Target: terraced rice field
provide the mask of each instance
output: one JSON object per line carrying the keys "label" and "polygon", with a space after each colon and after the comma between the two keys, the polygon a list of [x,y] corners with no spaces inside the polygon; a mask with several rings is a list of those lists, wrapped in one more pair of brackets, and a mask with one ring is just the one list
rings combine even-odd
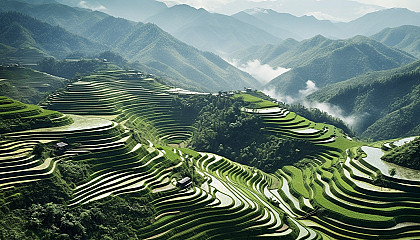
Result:
{"label": "terraced rice field", "polygon": [[[323,150],[312,156],[306,165],[286,166],[271,175],[256,169],[236,163],[216,154],[197,152],[187,149],[156,146],[150,141],[140,143],[134,135],[124,124],[128,122],[145,121],[153,123],[161,138],[172,142],[188,139],[191,127],[182,120],[190,118],[173,111],[171,104],[172,98],[166,87],[149,78],[140,77],[134,72],[109,72],[85,78],[68,86],[67,90],[50,97],[44,106],[62,111],[74,121],[62,126],[7,133],[0,146],[0,188],[4,189],[31,181],[37,181],[49,178],[61,161],[78,161],[87,163],[93,168],[90,176],[75,186],[69,206],[78,206],[111,196],[140,192],[158,193],[152,203],[156,210],[154,223],[137,231],[140,239],[148,239],[418,239],[420,235],[420,180],[409,176],[419,176],[418,171],[411,170],[410,175],[398,174],[390,176],[380,159],[381,150],[349,139],[347,135],[333,126],[312,122],[287,110],[276,107],[253,109],[242,108],[244,112],[261,116],[266,124],[265,130],[273,134],[306,140]],[[39,158],[33,154],[34,147],[41,142],[45,143],[64,141],[72,146],[61,155],[44,158]],[[201,175],[205,180],[202,185],[194,184],[191,188],[183,189],[176,187],[176,181],[182,177],[175,173],[182,168],[187,169],[191,174]],[[115,120],[98,119],[98,115],[106,116]],[[20,111],[17,107],[7,111]],[[403,141],[390,145],[404,144]],[[170,94],[180,94],[178,90]],[[76,113],[84,116],[72,115]]]}
{"label": "terraced rice field", "polygon": [[136,72],[112,71],[86,77],[67,86],[66,90],[53,95],[44,103],[44,107],[70,114],[104,116],[108,116],[118,122],[123,123],[129,122],[135,125],[144,125],[156,129],[158,137],[168,143],[179,143],[189,138],[191,134],[191,125],[193,120],[192,116],[180,114],[179,110],[173,107],[172,103],[174,94],[180,96],[190,93],[170,88],[157,82],[152,78],[140,75]]}

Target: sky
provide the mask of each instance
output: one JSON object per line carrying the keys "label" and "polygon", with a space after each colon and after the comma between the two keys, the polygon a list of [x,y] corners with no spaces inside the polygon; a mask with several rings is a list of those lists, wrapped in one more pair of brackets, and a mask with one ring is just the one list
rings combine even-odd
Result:
{"label": "sky", "polygon": [[420,12],[420,0],[158,0],[166,3],[169,7],[176,4],[186,4],[198,8],[203,8],[211,12],[215,12],[230,15],[246,9],[257,7],[264,8],[270,8],[276,11],[290,13],[297,16],[308,15],[314,16],[322,20],[343,21],[345,22],[353,20],[366,14],[375,11],[386,8],[391,8],[395,7],[402,8],[407,8],[413,11]]}

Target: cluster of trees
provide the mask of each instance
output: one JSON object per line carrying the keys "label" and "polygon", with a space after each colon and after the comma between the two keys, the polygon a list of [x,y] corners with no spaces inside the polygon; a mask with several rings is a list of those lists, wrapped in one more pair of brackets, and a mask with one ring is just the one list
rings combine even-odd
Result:
{"label": "cluster of trees", "polygon": [[264,123],[260,117],[242,112],[240,109],[245,103],[240,99],[233,99],[225,97],[212,96],[207,98],[207,104],[202,108],[194,125],[194,130],[189,145],[197,151],[205,151],[219,154],[237,162],[258,168],[267,172],[273,172],[285,165],[289,165],[295,163],[318,150],[312,144],[307,141],[289,138],[282,138],[268,134],[262,130]]}
{"label": "cluster of trees", "polygon": [[385,154],[382,158],[384,160],[388,162],[394,163],[398,165],[414,169],[420,170],[420,138],[416,138],[416,139],[400,147],[396,147],[391,150]]}
{"label": "cluster of trees", "polygon": [[[38,70],[57,76],[63,77],[68,79],[77,78],[86,75],[88,75],[96,71],[107,70],[114,70],[119,68],[116,65],[108,64],[108,62],[104,62],[103,59],[83,59],[72,61],[74,60],[57,60],[53,58],[45,58],[43,61],[39,62],[37,66]],[[108,56],[109,55],[103,52],[104,56]],[[115,59],[119,62],[120,60]]]}

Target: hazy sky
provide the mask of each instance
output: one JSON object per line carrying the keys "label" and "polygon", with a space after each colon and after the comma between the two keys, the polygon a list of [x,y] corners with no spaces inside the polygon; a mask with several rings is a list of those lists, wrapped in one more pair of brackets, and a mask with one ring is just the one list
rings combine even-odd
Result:
{"label": "hazy sky", "polygon": [[359,17],[367,13],[379,10],[385,8],[390,8],[394,7],[407,8],[413,11],[420,12],[420,0],[158,0],[166,3],[170,6],[177,4],[184,3],[199,8],[204,8],[209,11],[231,15],[242,10],[257,7],[266,8],[270,8],[279,12],[287,12],[297,16],[308,15],[312,15],[320,19],[326,19],[338,21],[349,21]]}

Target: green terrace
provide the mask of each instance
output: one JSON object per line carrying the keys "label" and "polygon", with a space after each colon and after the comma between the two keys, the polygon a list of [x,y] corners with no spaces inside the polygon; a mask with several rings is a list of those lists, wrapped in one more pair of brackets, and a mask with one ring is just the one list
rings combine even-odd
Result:
{"label": "green terrace", "polygon": [[179,95],[175,93],[170,94],[170,88],[157,82],[153,78],[144,76],[134,71],[111,71],[100,74],[92,75],[84,78],[67,86],[65,90],[52,95],[43,105],[46,108],[60,111],[66,113],[82,115],[107,116],[121,123],[135,126],[140,129],[143,125],[147,125],[149,129],[155,129],[158,136],[162,140],[169,143],[179,143],[189,138],[191,134],[191,127],[194,117],[187,114],[182,114],[178,109],[173,106],[173,94]]}
{"label": "green terrace", "polygon": [[[65,89],[50,96],[41,106],[54,110],[59,110],[67,115],[25,104],[0,96],[0,117],[5,127],[0,140],[0,188],[4,191],[27,185],[35,181],[47,181],[59,173],[59,165],[72,163],[89,166],[86,177],[72,184],[70,198],[64,201],[69,208],[84,206],[118,196],[127,196],[134,193],[153,196],[150,203],[154,210],[152,224],[134,230],[139,239],[369,239],[415,239],[420,235],[420,172],[388,164],[380,159],[384,153],[381,147],[393,148],[413,139],[396,140],[368,145],[350,138],[347,134],[332,125],[316,123],[280,107],[275,103],[261,98],[253,92],[238,93],[232,98],[242,98],[246,105],[241,110],[246,113],[258,115],[264,122],[264,131],[281,137],[294,138],[308,141],[312,147],[319,150],[292,166],[285,166],[269,174],[258,169],[240,164],[213,153],[197,152],[187,148],[177,148],[168,145],[187,140],[191,134],[194,117],[174,106],[175,97],[191,94],[184,91],[174,91],[152,78],[141,75],[134,71],[111,71],[89,76],[68,85]],[[61,150],[57,143],[64,143],[68,146]],[[154,134],[159,135],[157,140],[148,138]],[[389,170],[396,168],[396,175]],[[189,183],[183,186],[183,180]]]}

